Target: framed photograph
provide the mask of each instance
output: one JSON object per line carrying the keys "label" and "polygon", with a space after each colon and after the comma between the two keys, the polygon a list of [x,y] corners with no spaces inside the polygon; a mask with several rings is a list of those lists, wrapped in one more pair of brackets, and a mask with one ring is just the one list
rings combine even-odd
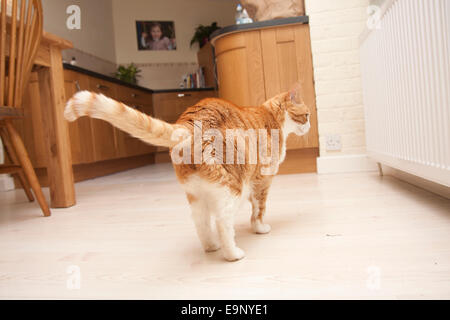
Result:
{"label": "framed photograph", "polygon": [[174,22],[172,21],[136,21],[136,25],[138,46],[138,50],[176,50],[176,42]]}

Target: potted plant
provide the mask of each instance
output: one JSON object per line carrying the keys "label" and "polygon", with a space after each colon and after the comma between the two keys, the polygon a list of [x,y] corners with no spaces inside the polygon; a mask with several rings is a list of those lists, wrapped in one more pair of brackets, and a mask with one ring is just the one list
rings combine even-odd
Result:
{"label": "potted plant", "polygon": [[116,78],[129,83],[133,84],[137,84],[137,78],[141,76],[139,74],[141,71],[137,66],[132,63],[127,66],[124,66],[120,65],[117,70],[115,74]]}
{"label": "potted plant", "polygon": [[221,27],[217,26],[217,22],[213,22],[211,25],[207,26],[203,25],[199,25],[195,30],[195,32],[193,38],[192,38],[190,43],[191,47],[196,43],[198,43],[200,48],[202,48],[205,44],[209,42],[209,38],[212,33],[220,28]]}

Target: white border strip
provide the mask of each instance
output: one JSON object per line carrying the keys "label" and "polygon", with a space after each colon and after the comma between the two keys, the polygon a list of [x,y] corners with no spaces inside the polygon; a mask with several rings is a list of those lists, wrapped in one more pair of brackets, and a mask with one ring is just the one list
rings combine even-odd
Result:
{"label": "white border strip", "polygon": [[375,162],[369,158],[365,153],[361,155],[352,155],[330,156],[324,156],[317,158],[317,170],[318,174],[339,173],[364,172],[378,171],[378,168]]}
{"label": "white border strip", "polygon": [[396,158],[376,152],[369,151],[370,157],[379,162],[383,164],[399,170],[404,171],[408,173],[422,178],[445,186],[450,188],[450,170],[447,168],[437,167],[430,165],[426,164],[422,164],[402,159]]}

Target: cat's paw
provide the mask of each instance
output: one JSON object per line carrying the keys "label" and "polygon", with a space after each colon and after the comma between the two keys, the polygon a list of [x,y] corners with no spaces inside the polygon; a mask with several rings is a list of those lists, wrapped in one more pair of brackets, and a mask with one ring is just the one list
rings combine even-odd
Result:
{"label": "cat's paw", "polygon": [[224,257],[226,260],[231,262],[240,260],[245,257],[245,252],[241,249],[237,247],[236,247],[231,250],[228,250],[224,252]]}
{"label": "cat's paw", "polygon": [[210,252],[214,252],[220,249],[221,248],[219,243],[213,243],[209,244],[204,247],[204,251],[208,253]]}
{"label": "cat's paw", "polygon": [[252,222],[252,227],[253,231],[257,234],[266,234],[270,232],[271,230],[271,226],[268,224],[262,223],[261,221],[257,220]]}

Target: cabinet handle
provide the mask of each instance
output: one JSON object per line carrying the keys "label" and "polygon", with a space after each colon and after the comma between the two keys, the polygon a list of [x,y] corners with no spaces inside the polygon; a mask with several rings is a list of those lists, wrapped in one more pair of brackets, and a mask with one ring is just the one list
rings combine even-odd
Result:
{"label": "cabinet handle", "polygon": [[138,94],[134,93],[133,94],[132,92],[131,97],[134,98],[138,97]]}
{"label": "cabinet handle", "polygon": [[101,84],[98,84],[96,85],[97,89],[104,90],[109,90],[109,87]]}
{"label": "cabinet handle", "polygon": [[81,88],[79,83],[77,79],[75,82],[76,89],[78,92],[81,91]]}
{"label": "cabinet handle", "polygon": [[180,93],[179,92],[178,97],[181,98],[186,96],[187,97],[191,96],[191,94],[187,93]]}

